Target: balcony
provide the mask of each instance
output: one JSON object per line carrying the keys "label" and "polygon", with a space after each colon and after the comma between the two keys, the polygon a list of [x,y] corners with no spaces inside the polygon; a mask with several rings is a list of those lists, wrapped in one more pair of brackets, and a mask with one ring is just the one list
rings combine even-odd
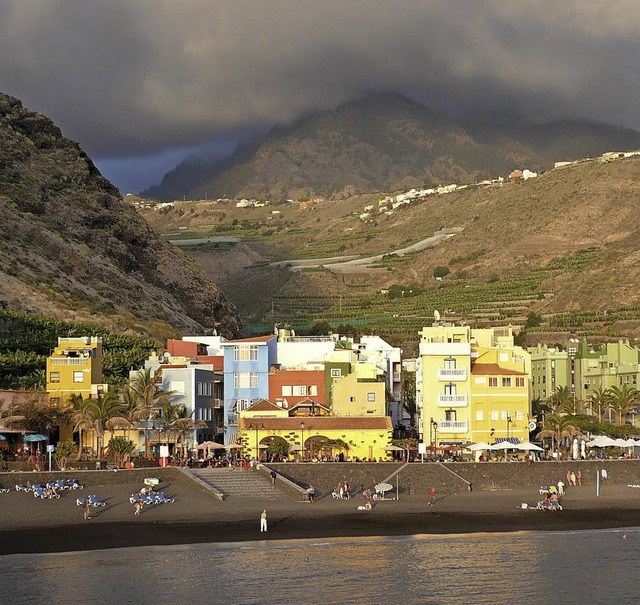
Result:
{"label": "balcony", "polygon": [[237,414],[230,413],[228,414],[228,418],[227,425],[230,426],[237,426],[238,424],[238,418]]}
{"label": "balcony", "polygon": [[214,398],[213,403],[213,408],[218,409],[223,407],[223,400],[218,398]]}
{"label": "balcony", "polygon": [[84,358],[72,357],[63,357],[59,358],[50,358],[49,361],[52,366],[57,365],[66,365],[87,366],[90,364],[90,360],[88,357]]}
{"label": "balcony", "polygon": [[458,394],[454,395],[450,394],[439,394],[438,397],[438,406],[447,408],[452,407],[466,407],[468,404],[468,398],[467,394]]}
{"label": "balcony", "polygon": [[459,434],[468,432],[468,421],[453,421],[441,420],[437,422],[438,426],[438,433],[441,435],[447,433],[452,433]]}
{"label": "balcony", "polygon": [[467,368],[438,368],[438,376],[439,380],[444,381],[452,382],[465,381],[467,380]]}

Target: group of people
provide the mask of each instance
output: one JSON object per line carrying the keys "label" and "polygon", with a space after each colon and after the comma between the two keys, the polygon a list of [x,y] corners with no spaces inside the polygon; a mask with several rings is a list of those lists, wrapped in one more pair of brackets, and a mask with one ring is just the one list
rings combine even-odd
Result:
{"label": "group of people", "polygon": [[349,500],[351,495],[351,489],[348,483],[346,482],[339,482],[337,486],[333,491],[333,495],[335,499],[342,499]]}

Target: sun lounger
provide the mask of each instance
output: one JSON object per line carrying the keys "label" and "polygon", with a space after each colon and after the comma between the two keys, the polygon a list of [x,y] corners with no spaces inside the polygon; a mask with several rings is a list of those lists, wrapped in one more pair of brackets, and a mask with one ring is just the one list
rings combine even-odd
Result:
{"label": "sun lounger", "polygon": [[66,489],[72,489],[74,490],[79,489],[83,489],[84,486],[74,479],[71,479],[66,481],[65,486],[66,484]]}
{"label": "sun lounger", "polygon": [[166,496],[163,492],[159,492],[154,494],[156,503],[164,504],[165,503],[172,503],[175,501],[174,498],[170,498]]}
{"label": "sun lounger", "polygon": [[33,487],[21,484],[19,484],[15,486],[16,491],[21,492],[19,491],[27,492],[31,492]]}
{"label": "sun lounger", "polygon": [[0,493],[7,493],[11,490],[8,488],[0,488]]}
{"label": "sun lounger", "polygon": [[106,502],[98,500],[98,498],[94,495],[90,495],[86,498],[76,498],[76,506],[84,506],[87,501],[88,501],[89,506],[94,507],[102,507],[106,506]]}

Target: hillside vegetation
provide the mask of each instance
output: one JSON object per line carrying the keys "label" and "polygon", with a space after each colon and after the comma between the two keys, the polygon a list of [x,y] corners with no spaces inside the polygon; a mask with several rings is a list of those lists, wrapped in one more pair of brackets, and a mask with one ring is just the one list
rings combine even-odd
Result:
{"label": "hillside vegetation", "polygon": [[[640,335],[640,249],[640,159],[632,158],[607,162],[591,161],[553,170],[525,182],[471,188],[445,195],[432,196],[401,207],[390,214],[374,214],[364,221],[358,217],[364,206],[384,197],[385,192],[343,200],[323,201],[302,210],[295,204],[279,205],[280,214],[273,218],[274,205],[261,208],[237,208],[230,202],[181,203],[170,209],[143,211],[158,230],[181,235],[236,235],[243,241],[218,250],[215,243],[189,249],[191,254],[221,283],[246,322],[256,330],[268,330],[273,320],[287,320],[300,327],[325,320],[334,325],[350,323],[362,331],[380,333],[403,345],[416,340],[417,329],[431,322],[435,308],[447,318],[479,325],[502,324],[524,325],[529,313],[539,313],[543,321],[528,328],[528,339],[542,339],[541,332],[586,334],[608,338]],[[291,258],[322,258],[345,255],[364,257],[385,253],[384,259],[346,271],[322,265],[284,274],[286,269],[270,266],[269,261]],[[430,248],[400,257],[392,252],[444,229],[456,229],[457,234]],[[442,281],[435,281],[434,269],[445,267],[447,272]],[[395,285],[390,293],[380,292]]]}

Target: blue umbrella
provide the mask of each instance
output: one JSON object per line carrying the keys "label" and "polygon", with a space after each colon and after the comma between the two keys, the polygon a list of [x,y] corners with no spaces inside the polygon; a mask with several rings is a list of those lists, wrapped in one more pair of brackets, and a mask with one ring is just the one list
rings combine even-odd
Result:
{"label": "blue umbrella", "polygon": [[0,434],[0,441],[6,441],[6,437],[5,436]]}
{"label": "blue umbrella", "polygon": [[33,434],[31,435],[27,435],[24,437],[24,441],[27,442],[32,442],[47,441],[48,439],[49,438],[41,434]]}

